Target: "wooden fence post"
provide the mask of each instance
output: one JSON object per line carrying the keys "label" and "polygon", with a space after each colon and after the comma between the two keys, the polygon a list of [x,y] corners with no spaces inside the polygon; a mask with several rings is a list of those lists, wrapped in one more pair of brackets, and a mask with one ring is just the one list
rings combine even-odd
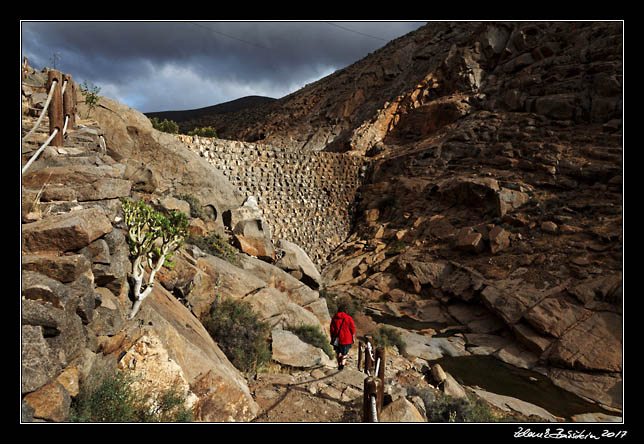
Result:
{"label": "wooden fence post", "polygon": [[76,128],[75,120],[76,108],[76,92],[74,86],[72,82],[72,76],[68,74],[63,74],[63,81],[67,80],[67,85],[65,91],[63,95],[63,116],[69,115],[69,120],[67,126],[68,130]]}
{"label": "wooden fence post", "polygon": [[380,363],[378,369],[378,373],[376,376],[383,381],[383,386],[384,384],[385,366],[385,358],[386,356],[384,347],[379,347],[376,349],[375,356],[377,362],[379,358],[380,359]]}
{"label": "wooden fence post", "polygon": [[361,365],[362,363],[363,347],[364,349],[362,341],[359,341],[358,344],[358,359],[357,370],[360,371]]}
{"label": "wooden fence post", "polygon": [[[383,382],[379,378],[367,377],[364,381],[363,416],[363,422],[378,422],[378,421],[382,407],[383,393]],[[376,412],[373,411],[372,398],[375,395],[376,403]],[[374,418],[374,412],[376,416]]]}
{"label": "wooden fence post", "polygon": [[375,366],[375,362],[372,356],[375,351],[374,349],[372,337],[370,336],[365,336],[367,344],[365,346],[365,364],[364,369],[365,373],[372,372]]}
{"label": "wooden fence post", "polygon": [[60,72],[52,70],[48,71],[48,82],[47,86],[48,90],[51,88],[51,84],[56,80],[57,84],[54,88],[51,101],[48,110],[50,135],[57,128],[58,132],[49,144],[52,146],[62,146],[64,141],[63,134],[64,119],[63,112],[63,103],[61,91],[62,87],[62,76]]}

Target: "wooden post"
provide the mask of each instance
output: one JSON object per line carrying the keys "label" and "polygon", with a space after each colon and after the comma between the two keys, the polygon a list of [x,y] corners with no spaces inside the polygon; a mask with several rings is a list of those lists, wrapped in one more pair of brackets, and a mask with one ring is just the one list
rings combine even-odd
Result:
{"label": "wooden post", "polygon": [[63,108],[63,103],[61,91],[62,85],[62,76],[60,72],[51,70],[48,73],[48,80],[47,89],[51,89],[51,85],[55,80],[57,84],[54,88],[51,101],[48,110],[50,136],[57,127],[59,131],[49,144],[52,146],[62,146],[64,141],[62,132],[64,123]]}
{"label": "wooden post", "polygon": [[[372,372],[375,366],[375,362],[371,355],[375,352],[373,345],[373,341],[371,336],[365,336],[366,341],[367,343],[365,347],[365,368],[364,366],[365,373]],[[371,349],[371,354],[370,352]]]}
{"label": "wooden post", "polygon": [[[69,119],[67,127],[68,130],[74,129],[76,125],[75,123],[76,105],[76,96],[73,85],[72,80],[72,76],[68,74],[63,74],[63,83],[66,79],[67,83],[63,97],[63,117],[69,115]],[[64,119],[63,122],[64,125]]]}
{"label": "wooden post", "polygon": [[[364,381],[363,408],[363,422],[377,422],[382,406],[383,383],[379,378],[367,377]],[[376,399],[376,418],[374,415],[372,404],[372,398],[374,395]]]}
{"label": "wooden post", "polygon": [[358,344],[358,359],[357,370],[360,371],[361,366],[362,362],[363,346],[363,345],[362,341],[359,341]]}
{"label": "wooden post", "polygon": [[383,386],[384,384],[385,366],[385,358],[386,356],[384,347],[379,347],[376,349],[375,356],[377,362],[380,358],[380,362],[378,370],[378,374],[376,375],[379,379],[383,381]]}

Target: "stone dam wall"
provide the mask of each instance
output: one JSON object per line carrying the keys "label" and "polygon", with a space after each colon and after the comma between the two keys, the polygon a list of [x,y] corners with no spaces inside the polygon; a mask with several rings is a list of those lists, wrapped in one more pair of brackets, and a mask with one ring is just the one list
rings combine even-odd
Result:
{"label": "stone dam wall", "polygon": [[350,235],[353,216],[354,201],[367,169],[367,163],[362,157],[349,154],[328,153],[319,151],[303,152],[269,145],[194,136],[176,135],[191,150],[198,153],[221,171],[245,196],[255,196],[269,226],[272,240],[285,239],[300,246],[319,267],[323,266],[328,255]]}

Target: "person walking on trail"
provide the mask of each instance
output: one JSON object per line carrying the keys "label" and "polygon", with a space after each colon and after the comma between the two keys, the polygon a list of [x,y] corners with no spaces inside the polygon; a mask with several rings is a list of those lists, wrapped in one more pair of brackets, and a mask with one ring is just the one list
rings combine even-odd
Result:
{"label": "person walking on trail", "polygon": [[333,317],[331,321],[330,328],[331,342],[335,351],[339,370],[343,370],[346,363],[346,359],[350,349],[355,339],[355,324],[353,319],[350,315],[346,313],[346,305],[341,302],[338,306],[338,311]]}

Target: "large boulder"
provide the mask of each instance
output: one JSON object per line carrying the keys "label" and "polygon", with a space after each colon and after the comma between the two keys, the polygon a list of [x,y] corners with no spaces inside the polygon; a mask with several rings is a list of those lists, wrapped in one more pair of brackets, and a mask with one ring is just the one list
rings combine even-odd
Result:
{"label": "large boulder", "polygon": [[[99,105],[91,110],[91,118],[96,120],[100,128],[104,131],[108,154],[118,162],[126,162],[128,166],[124,178],[132,181],[135,188],[143,187],[147,192],[155,191],[162,194],[191,195],[198,199],[214,221],[223,227],[221,214],[230,209],[239,207],[244,199],[241,193],[229,183],[222,173],[197,154],[191,151],[173,135],[158,131],[153,128],[151,122],[145,115],[122,104],[101,96]],[[87,112],[87,107],[79,91],[79,112],[83,114]]]}
{"label": "large boulder", "polygon": [[275,265],[290,273],[313,289],[317,289],[320,287],[322,280],[321,276],[314,264],[305,252],[297,245],[281,238],[276,246],[283,251],[283,256],[277,261]]}
{"label": "large boulder", "polygon": [[132,185],[131,181],[123,177],[123,169],[116,166],[103,165],[99,166],[81,165],[72,165],[43,168],[28,172],[22,177],[22,185],[26,187],[43,189],[41,201],[93,201],[107,199],[112,199],[129,196]]}
{"label": "large boulder", "polygon": [[572,328],[564,333],[562,337],[554,345],[549,356],[549,360],[554,363],[567,368],[590,371],[622,372],[622,319],[620,315],[604,312],[598,312],[581,321]]}
{"label": "large boulder", "polygon": [[112,230],[111,222],[100,208],[94,207],[51,216],[36,222],[22,225],[22,233],[23,251],[27,253],[40,252],[58,252],[75,251],[87,246],[92,242]]}
{"label": "large boulder", "polygon": [[[199,421],[224,422],[251,421],[260,410],[249,391],[245,378],[229,361],[202,325],[185,306],[160,286],[156,286],[142,305],[137,317],[145,327],[146,334],[154,340],[154,345],[175,363],[166,363],[164,378],[169,380],[171,375],[180,376],[184,387],[190,387],[190,398],[195,411],[195,418]],[[132,359],[126,354],[122,365],[132,366]],[[148,353],[150,360],[158,359]],[[131,347],[138,347],[135,341]],[[148,379],[155,379],[148,373]],[[142,332],[138,332],[137,336],[142,337]]]}
{"label": "large boulder", "polygon": [[254,196],[249,196],[241,207],[224,212],[224,225],[233,230],[234,243],[242,252],[271,263],[275,261],[276,257],[276,252],[271,240],[271,233],[269,225],[264,221],[263,214]]}
{"label": "large boulder", "polygon": [[59,374],[62,369],[61,364],[56,354],[49,345],[45,339],[43,334],[44,328],[40,326],[27,325],[23,325],[21,330],[22,334],[21,360],[21,377],[22,393],[28,393],[38,389],[46,384]]}
{"label": "large boulder", "polygon": [[[76,314],[80,301],[79,297],[80,293],[73,291],[70,287],[39,273],[30,271],[23,271],[21,284],[22,290],[22,311],[21,316],[23,328],[28,325],[41,327],[41,333],[46,340],[47,346],[63,367],[80,355],[87,341],[87,334],[83,326],[81,318]],[[34,337],[37,343],[37,333],[32,331],[29,335]],[[23,367],[28,364],[23,361]],[[43,350],[47,357],[47,352]]]}
{"label": "large boulder", "polygon": [[159,393],[173,389],[186,394],[186,407],[192,408],[198,400],[197,396],[192,392],[181,368],[170,355],[168,350],[154,330],[145,327],[142,335],[136,340],[118,362],[119,368],[129,370],[136,376],[131,384],[134,390],[150,393]]}
{"label": "large boulder", "polygon": [[288,295],[289,300],[299,305],[304,306],[316,301],[319,297],[319,293],[313,290],[309,287],[283,270],[277,267],[252,257],[242,256],[239,261],[241,268],[256,278],[264,281],[267,286],[273,287]]}
{"label": "large boulder", "polygon": [[501,410],[508,412],[517,412],[527,417],[534,415],[547,422],[557,422],[557,418],[546,410],[536,405],[523,401],[519,399],[507,396],[492,393],[476,388],[472,388],[478,396]]}
{"label": "large boulder", "polygon": [[303,368],[317,367],[321,365],[330,367],[333,366],[333,362],[321,349],[309,344],[303,342],[293,333],[286,330],[274,329],[271,334],[272,338],[272,359],[283,364],[295,367],[305,367]]}
{"label": "large boulder", "polygon": [[397,329],[400,331],[402,340],[406,343],[406,353],[411,356],[415,356],[428,361],[433,361],[441,358],[445,356],[457,357],[471,355],[465,348],[465,342],[456,337],[444,338],[432,338],[428,337],[401,329]]}
{"label": "large boulder", "polygon": [[379,422],[425,422],[424,418],[415,406],[405,398],[401,396],[398,400],[394,401],[383,408],[380,414]]}

